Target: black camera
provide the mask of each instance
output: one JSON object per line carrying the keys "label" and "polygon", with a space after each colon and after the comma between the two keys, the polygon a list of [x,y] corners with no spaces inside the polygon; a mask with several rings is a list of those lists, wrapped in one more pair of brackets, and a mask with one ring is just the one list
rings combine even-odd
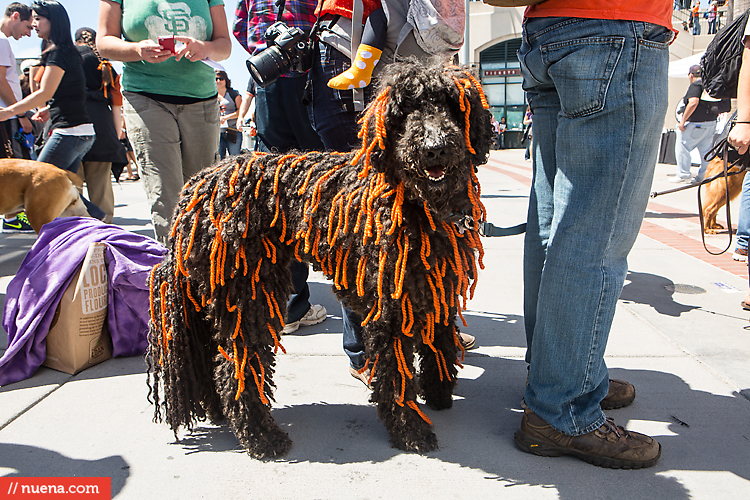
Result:
{"label": "black camera", "polygon": [[312,67],[313,43],[308,34],[298,27],[290,27],[282,22],[276,22],[266,30],[265,35],[268,44],[267,48],[246,61],[248,69],[256,83],[263,88],[271,84],[281,75],[289,71],[304,73]]}

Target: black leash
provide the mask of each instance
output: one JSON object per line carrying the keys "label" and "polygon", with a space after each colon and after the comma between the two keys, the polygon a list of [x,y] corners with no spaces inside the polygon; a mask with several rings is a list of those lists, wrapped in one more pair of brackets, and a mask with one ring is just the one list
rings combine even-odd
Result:
{"label": "black leash", "polygon": [[[708,161],[713,159],[721,153],[723,164],[723,171],[699,182],[688,185],[659,192],[652,192],[650,196],[652,198],[662,195],[682,191],[688,189],[697,188],[698,211],[699,215],[701,233],[703,246],[707,253],[714,255],[721,255],[731,248],[732,242],[732,228],[728,179],[729,175],[736,175],[746,171],[750,165],[750,151],[740,155],[730,146],[726,137],[724,137],[706,153],[704,159]],[[722,251],[715,253],[709,250],[705,241],[705,223],[703,215],[703,205],[700,190],[700,186],[707,184],[719,178],[724,178],[725,200],[726,215],[729,239],[727,245]],[[729,157],[730,153],[738,156],[730,164]],[[738,169],[729,171],[734,168]]]}
{"label": "black leash", "polygon": [[489,222],[485,221],[477,223],[471,215],[460,213],[452,213],[445,221],[456,225],[460,231],[477,229],[480,235],[486,237],[496,237],[509,236],[523,234],[526,230],[527,223],[523,223],[510,227],[499,227]]}
{"label": "black leash", "polygon": [[487,222],[481,222],[478,228],[480,235],[487,237],[497,237],[517,235],[525,233],[526,231],[527,224],[523,223],[510,227],[499,227]]}

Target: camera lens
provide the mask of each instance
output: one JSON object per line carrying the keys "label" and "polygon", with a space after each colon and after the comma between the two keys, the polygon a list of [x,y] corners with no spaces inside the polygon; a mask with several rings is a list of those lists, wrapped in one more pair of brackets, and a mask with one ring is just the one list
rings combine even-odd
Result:
{"label": "camera lens", "polygon": [[260,87],[264,88],[274,82],[279,76],[287,71],[290,66],[290,62],[287,56],[283,54],[277,46],[271,46],[246,61],[247,67],[253,78]]}

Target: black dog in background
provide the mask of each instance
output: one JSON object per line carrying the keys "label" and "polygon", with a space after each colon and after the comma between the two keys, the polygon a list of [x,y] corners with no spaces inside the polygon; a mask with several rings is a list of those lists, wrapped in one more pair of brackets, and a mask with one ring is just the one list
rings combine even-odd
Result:
{"label": "black dog in background", "polygon": [[[309,263],[332,279],[338,298],[361,316],[375,403],[396,447],[425,453],[438,447],[431,423],[415,402],[418,394],[434,409],[451,408],[460,347],[456,317],[472,292],[483,251],[474,223],[485,219],[475,167],[486,162],[492,138],[491,116],[478,80],[460,68],[406,63],[394,64],[381,79],[380,92],[361,119],[362,148],[349,153],[314,153],[281,155],[247,154],[227,159],[193,177],[184,188],[174,216],[169,255],[152,273],[150,344],[147,357],[156,421],[164,417],[175,433],[180,426],[191,428],[197,420],[227,418],[240,443],[256,458],[285,454],[292,442],[274,422],[271,411],[275,354],[279,348],[290,282],[287,266],[292,257]],[[420,357],[419,372],[414,369],[414,353]]]}

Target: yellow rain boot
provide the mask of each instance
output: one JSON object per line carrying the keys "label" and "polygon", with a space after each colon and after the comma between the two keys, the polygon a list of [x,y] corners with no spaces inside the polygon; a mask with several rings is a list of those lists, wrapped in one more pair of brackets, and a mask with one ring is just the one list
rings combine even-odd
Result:
{"label": "yellow rain boot", "polygon": [[342,90],[357,88],[364,88],[370,83],[374,69],[378,62],[383,51],[377,48],[364,44],[360,44],[358,48],[354,63],[350,69],[328,81],[328,86],[335,89]]}

